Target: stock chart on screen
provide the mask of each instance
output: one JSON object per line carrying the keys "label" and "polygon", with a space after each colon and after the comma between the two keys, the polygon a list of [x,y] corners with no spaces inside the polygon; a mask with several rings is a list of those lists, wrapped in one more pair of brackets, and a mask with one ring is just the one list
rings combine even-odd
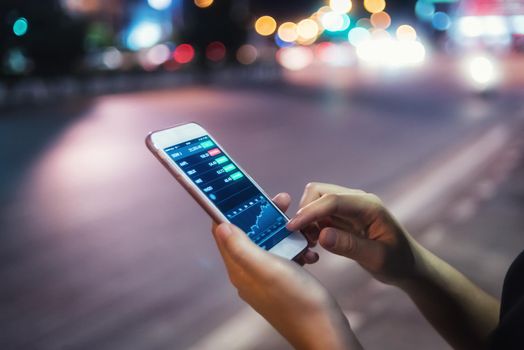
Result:
{"label": "stock chart on screen", "polygon": [[163,149],[166,153],[183,171],[198,188],[208,197],[228,220],[245,231],[253,242],[266,249],[270,249],[290,233],[285,227],[287,220],[228,156],[224,154],[223,150],[206,135],[198,138]]}

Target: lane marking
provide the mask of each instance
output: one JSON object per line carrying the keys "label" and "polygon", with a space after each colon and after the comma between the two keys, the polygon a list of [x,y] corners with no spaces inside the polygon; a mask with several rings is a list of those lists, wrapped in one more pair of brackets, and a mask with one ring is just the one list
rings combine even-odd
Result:
{"label": "lane marking", "polygon": [[[499,125],[487,132],[478,139],[461,150],[453,156],[445,163],[434,169],[431,161],[428,165],[431,171],[426,173],[416,182],[389,204],[390,209],[400,222],[407,222],[417,217],[421,209],[429,207],[439,199],[444,197],[458,185],[484,167],[506,144],[510,137],[510,130],[507,126]],[[262,343],[266,338],[277,334],[266,321],[251,308],[247,306],[189,348],[193,350],[224,349],[232,350],[253,348]],[[358,265],[344,258],[329,254],[322,254],[322,269],[317,270],[336,274],[344,270],[346,273]],[[351,318],[354,312],[350,310],[344,310],[354,328],[365,323],[364,315],[359,314],[355,322]],[[428,240],[437,239],[439,237],[432,237]]]}
{"label": "lane marking", "polygon": [[247,349],[252,348],[254,344],[259,343],[265,334],[272,331],[267,321],[257,313],[250,307],[247,306],[239,312],[213,331],[207,336],[189,348],[195,350],[207,350],[226,349],[230,350],[241,349]]}
{"label": "lane marking", "polygon": [[441,167],[431,171],[427,177],[418,183],[414,189],[405,193],[396,200],[390,207],[392,213],[396,216],[399,221],[404,222],[409,221],[418,210],[430,206],[437,198],[441,198],[446,189],[451,190],[462,181],[486,165],[488,161],[504,147],[509,137],[510,132],[508,127],[501,125],[490,130],[475,142],[474,142],[457,154]]}

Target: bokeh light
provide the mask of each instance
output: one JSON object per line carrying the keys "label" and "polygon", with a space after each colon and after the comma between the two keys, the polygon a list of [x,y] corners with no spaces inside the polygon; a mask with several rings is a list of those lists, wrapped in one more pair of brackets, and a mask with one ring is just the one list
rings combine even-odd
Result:
{"label": "bokeh light", "polygon": [[259,18],[258,18],[255,23],[255,29],[258,34],[264,36],[268,36],[274,33],[276,29],[277,25],[277,24],[274,18],[270,16],[263,16]]}
{"label": "bokeh light", "polygon": [[148,0],[148,3],[151,8],[158,10],[164,10],[168,8],[171,6],[172,0]]}
{"label": "bokeh light", "polygon": [[[492,16],[465,16],[457,19],[457,32],[464,37],[474,38],[483,36],[492,38],[498,38],[494,40],[501,42],[510,41],[510,33],[521,34],[524,32],[524,16],[513,16],[509,22],[507,17],[490,15]],[[519,20],[520,18],[520,25],[519,26]]]}
{"label": "bokeh light", "polygon": [[275,44],[280,48],[284,48],[294,46],[294,42],[290,42],[284,41],[280,38],[278,34],[277,33],[274,37]]}
{"label": "bokeh light", "polygon": [[317,12],[315,13],[317,18],[320,20],[324,14],[334,11],[328,6],[321,6],[323,7],[319,8]]}
{"label": "bokeh light", "polygon": [[402,25],[397,28],[396,32],[396,36],[398,40],[405,41],[415,41],[417,37],[416,31],[415,30],[412,26],[408,25]]}
{"label": "bokeh light", "polygon": [[517,34],[524,34],[524,15],[513,15],[515,16],[511,16],[511,24],[513,28],[513,32]]}
{"label": "bokeh light", "polygon": [[376,13],[380,12],[384,10],[386,6],[386,4],[385,0],[364,0],[364,7],[368,12],[372,13]]}
{"label": "bokeh light", "polygon": [[248,44],[244,44],[237,50],[236,57],[238,61],[242,64],[247,65],[251,64],[255,62],[258,56],[258,52],[256,48],[252,45]]}
{"label": "bokeh light", "polygon": [[197,7],[202,8],[206,8],[212,5],[214,1],[215,0],[194,0],[194,3]]}
{"label": "bokeh light", "polygon": [[370,18],[371,24],[376,28],[382,29],[386,29],[390,26],[391,22],[391,19],[389,15],[385,12],[376,12],[378,13],[373,13]]}
{"label": "bokeh light", "polygon": [[291,22],[284,22],[278,29],[278,35],[281,40],[285,42],[294,42],[298,37],[297,26],[295,23]]}
{"label": "bokeh light", "polygon": [[211,43],[206,47],[206,57],[210,60],[216,62],[220,61],[224,59],[226,55],[226,48],[224,44],[219,41],[215,41]]}
{"label": "bokeh light", "polygon": [[484,27],[484,31],[486,35],[493,36],[504,36],[509,34],[508,22],[506,18],[502,16],[484,16],[482,18]]}
{"label": "bokeh light", "polygon": [[486,89],[491,87],[496,84],[500,77],[499,70],[495,63],[493,59],[484,55],[476,55],[465,58],[463,65],[468,79],[472,82],[475,87],[482,89]]}
{"label": "bokeh light", "polygon": [[433,28],[440,31],[444,31],[450,28],[451,24],[451,21],[450,16],[443,12],[436,12],[433,16],[432,20],[432,24]]}
{"label": "bokeh light", "polygon": [[316,54],[319,61],[333,67],[345,67],[350,66],[354,63],[356,59],[355,54],[355,50],[349,44],[345,43],[337,43],[337,44],[325,42],[318,46],[316,50]]}
{"label": "bokeh light", "polygon": [[302,45],[307,46],[312,44],[316,41],[317,37],[315,37],[308,39],[304,39],[300,37],[298,39],[297,37],[296,43]]}
{"label": "bokeh light", "polygon": [[485,84],[489,82],[494,74],[494,70],[492,62],[488,58],[484,57],[476,57],[471,60],[470,65],[470,72],[472,77],[474,81],[480,84]]}
{"label": "bokeh light", "polygon": [[350,11],[352,7],[352,1],[350,0],[330,0],[329,3],[329,7],[335,12],[342,13],[346,13]]}
{"label": "bokeh light", "polygon": [[348,39],[350,43],[351,44],[356,47],[357,46],[365,41],[370,39],[371,36],[369,31],[367,29],[360,27],[355,27],[350,30],[348,34]]}
{"label": "bokeh light", "polygon": [[366,29],[370,29],[372,26],[370,21],[369,18],[359,18],[356,23],[356,27],[361,27]]}
{"label": "bokeh light", "polygon": [[7,57],[6,66],[8,68],[12,71],[18,73],[22,73],[26,71],[29,67],[28,60],[24,53],[20,49],[16,48],[11,50],[7,53]]}
{"label": "bokeh light", "polygon": [[297,26],[297,32],[300,40],[307,41],[312,40],[316,38],[319,32],[319,27],[317,23],[313,20],[311,19],[305,19],[301,21],[300,21]]}
{"label": "bokeh light", "polygon": [[170,50],[168,46],[164,44],[160,44],[153,47],[147,51],[146,57],[148,62],[153,65],[157,66],[165,62],[169,59],[170,55]]}
{"label": "bokeh light", "polygon": [[418,17],[423,20],[427,21],[431,21],[432,17],[435,12],[435,6],[433,3],[429,2],[426,0],[418,0],[415,5],[415,12],[417,16]]}
{"label": "bokeh light", "polygon": [[312,51],[309,47],[299,46],[284,48],[278,50],[276,56],[277,60],[284,68],[295,71],[304,69],[308,66],[313,62],[314,56]]}
{"label": "bokeh light", "polygon": [[13,25],[12,30],[13,28],[13,33],[17,36],[22,36],[26,34],[28,30],[28,26],[29,27],[27,19],[23,17],[17,18]]}
{"label": "bokeh light", "polygon": [[102,62],[106,68],[113,70],[113,69],[117,69],[121,67],[123,62],[123,56],[122,54],[117,48],[113,47],[109,47],[103,52],[102,57]]}
{"label": "bokeh light", "polygon": [[191,45],[187,44],[182,44],[178,46],[177,46],[173,54],[173,57],[176,62],[183,64],[188,63],[192,61],[195,55],[195,53],[194,49]]}
{"label": "bokeh light", "polygon": [[458,21],[458,29],[461,34],[467,37],[477,37],[483,35],[483,26],[482,22],[480,18],[475,16],[467,16],[461,17]]}
{"label": "bokeh light", "polygon": [[150,47],[157,43],[161,39],[162,31],[159,23],[155,22],[146,21],[140,23],[132,29],[127,39],[127,46],[132,50],[137,50]]}
{"label": "bokeh light", "polygon": [[414,66],[419,65],[423,63],[425,59],[426,52],[425,48],[423,44],[417,41],[396,41],[396,49],[393,58],[395,65],[400,66]]}
{"label": "bokeh light", "polygon": [[388,31],[384,30],[386,29],[376,28],[372,28],[370,31],[371,34],[371,38],[374,40],[381,40],[388,39],[388,41],[391,37],[391,36]]}
{"label": "bokeh light", "polygon": [[424,62],[425,56],[425,48],[420,42],[414,41],[397,41],[390,38],[383,38],[376,40],[368,40],[357,47],[357,56],[365,64],[378,67],[390,68],[394,68],[412,66],[417,66]]}
{"label": "bokeh light", "polygon": [[340,30],[340,31],[344,31],[344,30],[348,29],[351,23],[350,17],[346,14],[342,14],[341,17],[342,15],[343,24],[341,29]]}
{"label": "bokeh light", "polygon": [[326,13],[322,16],[321,21],[322,25],[326,31],[335,32],[346,30],[350,24],[350,20],[348,14],[343,14],[336,12],[331,11],[331,12]]}

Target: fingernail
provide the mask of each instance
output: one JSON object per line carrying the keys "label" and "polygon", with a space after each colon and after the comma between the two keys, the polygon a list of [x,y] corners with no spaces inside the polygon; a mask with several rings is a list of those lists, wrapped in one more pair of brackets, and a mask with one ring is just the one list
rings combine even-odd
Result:
{"label": "fingernail", "polygon": [[298,221],[296,217],[294,218],[293,218],[288,222],[286,226],[289,227],[295,226]]}
{"label": "fingernail", "polygon": [[324,237],[323,242],[324,247],[328,248],[332,248],[335,247],[337,239],[337,233],[332,230],[327,230],[327,232]]}
{"label": "fingernail", "polygon": [[285,193],[281,192],[283,193],[279,193],[276,197],[279,198],[283,198],[282,199],[289,197],[289,194]]}

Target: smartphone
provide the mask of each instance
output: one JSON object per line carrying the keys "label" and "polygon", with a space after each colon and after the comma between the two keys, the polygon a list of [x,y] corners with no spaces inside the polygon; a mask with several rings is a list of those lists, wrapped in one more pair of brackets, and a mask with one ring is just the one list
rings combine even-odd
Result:
{"label": "smartphone", "polygon": [[146,137],[146,145],[157,158],[210,216],[216,223],[229,222],[244,230],[252,241],[265,250],[290,260],[300,254],[307,246],[307,241],[301,233],[288,231],[285,226],[289,220],[285,214],[277,207],[260,187],[229,155],[203,127],[196,123],[188,123],[163,130],[152,132]]}

